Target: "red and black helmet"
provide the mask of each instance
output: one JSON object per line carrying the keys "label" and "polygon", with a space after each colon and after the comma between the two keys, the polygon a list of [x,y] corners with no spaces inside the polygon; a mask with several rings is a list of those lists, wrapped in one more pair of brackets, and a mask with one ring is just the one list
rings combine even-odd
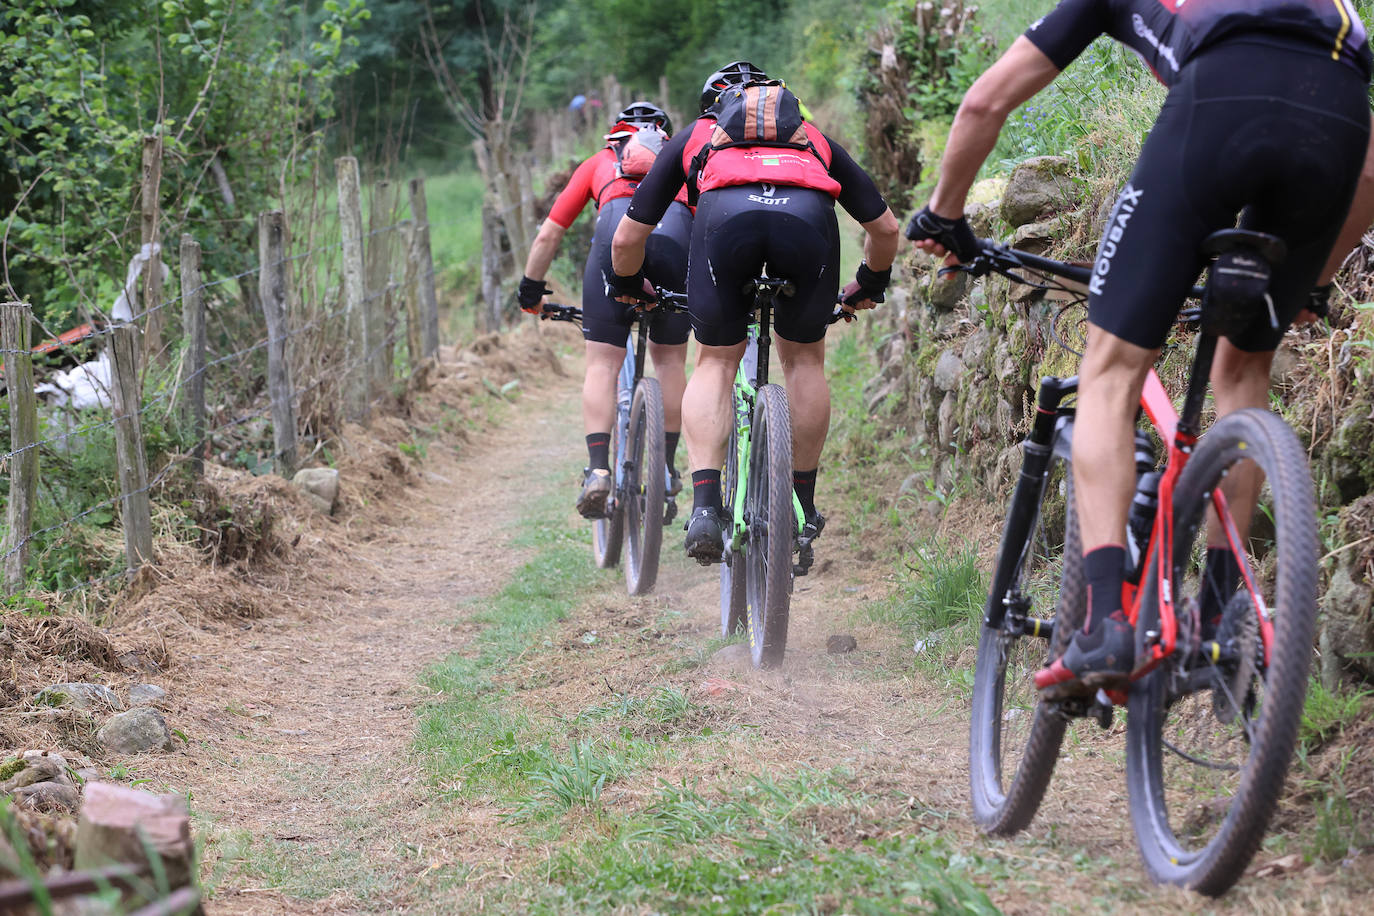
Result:
{"label": "red and black helmet", "polygon": [[700,110],[704,113],[716,102],[719,96],[725,89],[754,80],[768,80],[767,74],[759,68],[747,61],[733,61],[711,75],[703,85],[700,101]]}
{"label": "red and black helmet", "polygon": [[636,101],[621,110],[616,116],[612,126],[612,132],[619,125],[654,124],[661,128],[665,133],[671,134],[672,128],[670,119],[666,112],[661,108],[648,101]]}

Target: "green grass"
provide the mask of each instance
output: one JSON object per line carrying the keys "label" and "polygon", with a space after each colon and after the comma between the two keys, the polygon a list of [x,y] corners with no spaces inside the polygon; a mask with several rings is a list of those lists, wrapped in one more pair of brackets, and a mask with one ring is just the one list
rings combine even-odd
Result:
{"label": "green grass", "polygon": [[[964,856],[938,833],[908,824],[888,835],[863,839],[859,828],[872,825],[866,807],[875,800],[849,787],[850,773],[805,770],[781,780],[760,775],[744,781],[724,796],[683,783],[661,785],[652,804],[621,823],[607,840],[555,854],[535,885],[509,887],[505,905],[529,913],[592,913],[648,909],[663,913],[820,913],[825,912],[990,914],[998,911],[968,875],[997,869],[977,856]],[[852,845],[831,840],[836,834],[854,838]]]}
{"label": "green grass", "polygon": [[431,243],[435,267],[445,286],[451,287],[466,273],[476,271],[481,254],[482,236],[481,211],[484,186],[480,173],[474,168],[428,177],[425,183],[429,221],[431,225]]}
{"label": "green grass", "polygon": [[1369,689],[1328,691],[1318,678],[1311,677],[1300,724],[1299,743],[1303,753],[1309,753],[1317,750],[1323,745],[1340,734],[1347,724],[1361,721],[1366,715],[1367,700],[1372,695]]}

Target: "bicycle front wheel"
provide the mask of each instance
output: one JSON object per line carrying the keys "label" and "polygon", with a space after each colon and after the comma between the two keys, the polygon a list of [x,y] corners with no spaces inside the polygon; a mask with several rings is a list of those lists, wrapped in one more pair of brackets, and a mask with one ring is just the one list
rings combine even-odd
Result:
{"label": "bicycle front wheel", "polygon": [[976,663],[970,731],[970,781],[974,820],[988,834],[1008,835],[1028,827],[1043,799],[1059,753],[1068,720],[1055,703],[1041,702],[1032,674],[1065,651],[1073,632],[1082,625],[1086,606],[1079,532],[1069,463],[1051,458],[1040,491],[1029,490],[1023,506],[1014,501],[999,550],[995,581],[1008,584],[994,602],[1007,610],[1000,626],[982,625]]}
{"label": "bicycle front wheel", "polygon": [[627,540],[626,584],[630,595],[642,595],[652,590],[658,574],[663,527],[662,514],[665,501],[665,456],[663,399],[658,380],[644,377],[637,385],[632,402],[627,438],[624,490],[625,498],[624,523]]}
{"label": "bicycle front wheel", "polygon": [[[593,554],[596,565],[600,568],[613,568],[619,561],[623,545],[625,516],[621,498],[620,486],[616,486],[607,505],[607,515],[593,522]],[[612,434],[610,444],[610,466],[614,480],[620,480],[619,466],[623,459],[620,453],[626,430],[620,425],[623,414],[618,414],[617,428]]]}
{"label": "bicycle front wheel", "polygon": [[[744,559],[742,554],[732,553],[720,565],[720,590],[721,636],[727,639],[746,629],[746,607]],[[733,530],[733,517],[738,477],[738,443],[736,433],[733,427],[727,443],[726,459],[722,477],[723,500],[726,514],[732,521],[726,537],[730,537]]]}
{"label": "bicycle front wheel", "polygon": [[760,387],[754,408],[745,505],[745,519],[748,531],[745,553],[747,627],[752,660],[756,667],[774,667],[782,662],[786,647],[792,571],[792,552],[796,527],[792,501],[793,492],[792,439],[787,393],[781,386],[770,384]]}
{"label": "bicycle front wheel", "polygon": [[[1127,738],[1127,776],[1132,821],[1145,867],[1154,880],[1188,887],[1208,895],[1221,895],[1241,876],[1260,844],[1279,799],[1295,745],[1306,691],[1316,614],[1318,545],[1312,482],[1301,443],[1281,419],[1265,410],[1245,409],[1222,418],[1201,440],[1173,493],[1174,534],[1173,583],[1180,634],[1176,651],[1130,690]],[[1241,480],[1256,467],[1264,474],[1254,522],[1238,536],[1254,575],[1256,596],[1242,585],[1234,594],[1218,596],[1223,613],[1212,652],[1199,637],[1200,624],[1193,596],[1209,585],[1201,575],[1211,494],[1228,474]]]}

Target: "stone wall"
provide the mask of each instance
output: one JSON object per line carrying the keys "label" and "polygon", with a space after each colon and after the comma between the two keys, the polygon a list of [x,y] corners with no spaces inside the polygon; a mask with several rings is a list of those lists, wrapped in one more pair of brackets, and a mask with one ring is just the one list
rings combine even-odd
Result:
{"label": "stone wall", "polygon": [[[940,278],[932,259],[917,253],[905,265],[912,281],[892,291],[883,319],[896,325],[880,346],[878,372],[864,388],[868,410],[907,430],[932,459],[929,484],[946,495],[956,490],[988,493],[994,501],[1010,495],[1040,376],[1074,374],[1079,357],[1066,346],[1081,347],[1083,310],[1068,313],[1056,324],[1063,301],[997,276],[972,280],[962,273]],[[1329,685],[1348,675],[1374,679],[1374,494],[1374,426],[1374,360],[1360,314],[1348,308],[1334,320],[1335,328],[1290,334],[1276,360],[1275,379],[1286,418],[1310,448],[1328,549],[1338,551],[1324,561],[1324,578],[1329,584],[1322,601],[1321,672]],[[1053,256],[1090,258],[1112,202],[1110,196],[1090,196],[1067,159],[1044,157],[1021,163],[1007,180],[979,183],[968,213],[976,234],[1011,240],[1016,248]]]}

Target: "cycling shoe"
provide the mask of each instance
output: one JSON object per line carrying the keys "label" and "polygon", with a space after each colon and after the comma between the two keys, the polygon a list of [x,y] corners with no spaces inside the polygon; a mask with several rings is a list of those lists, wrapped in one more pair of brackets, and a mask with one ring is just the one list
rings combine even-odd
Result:
{"label": "cycling shoe", "polygon": [[609,469],[585,469],[582,489],[576,503],[576,509],[582,517],[589,519],[597,519],[606,517],[606,509],[613,487]]}
{"label": "cycling shoe", "polygon": [[1094,693],[1099,689],[1110,690],[1127,688],[1134,665],[1134,629],[1120,610],[1103,620],[1102,626],[1091,632],[1077,632],[1063,656],[1035,674],[1035,683],[1047,700]]}
{"label": "cycling shoe", "polygon": [[726,522],[723,510],[712,507],[700,507],[694,509],[686,525],[685,549],[688,555],[702,565],[708,565],[720,561],[724,553]]}

